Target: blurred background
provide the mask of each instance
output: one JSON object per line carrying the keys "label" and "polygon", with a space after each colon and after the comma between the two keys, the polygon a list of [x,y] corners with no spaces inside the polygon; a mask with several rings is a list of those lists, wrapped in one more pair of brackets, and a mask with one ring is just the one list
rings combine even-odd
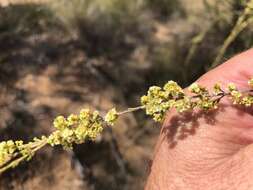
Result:
{"label": "blurred background", "polygon": [[[139,97],[146,92],[150,85],[160,85],[169,80],[175,80],[184,87],[188,85],[212,67],[228,59],[233,55],[251,47],[253,43],[251,11],[245,11],[248,1],[244,0],[91,0],[0,0],[0,140],[15,139],[31,140],[35,136],[46,135],[53,131],[52,120],[59,114],[77,113],[84,107],[105,111],[115,106],[120,110],[139,105]],[[122,117],[112,130],[106,129],[101,137],[94,142],[88,142],[81,145],[75,146],[73,150],[65,151],[60,147],[53,148],[47,147],[39,152],[30,162],[22,164],[16,168],[4,173],[0,178],[0,189],[7,190],[45,190],[138,190],[143,189],[152,158],[152,152],[159,133],[159,125],[154,123],[142,113],[129,114]]]}

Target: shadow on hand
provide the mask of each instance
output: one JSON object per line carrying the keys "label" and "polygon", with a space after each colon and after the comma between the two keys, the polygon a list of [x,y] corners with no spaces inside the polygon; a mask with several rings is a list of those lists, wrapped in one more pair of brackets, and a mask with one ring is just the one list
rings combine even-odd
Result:
{"label": "shadow on hand", "polygon": [[186,139],[188,136],[196,134],[197,130],[200,126],[200,120],[205,122],[206,124],[214,126],[216,122],[216,117],[220,112],[224,112],[225,108],[228,105],[221,104],[218,109],[205,111],[201,110],[196,110],[182,113],[172,116],[168,122],[165,122],[161,132],[164,134],[164,139],[165,137],[169,144],[169,148],[173,148],[177,145],[178,141]]}

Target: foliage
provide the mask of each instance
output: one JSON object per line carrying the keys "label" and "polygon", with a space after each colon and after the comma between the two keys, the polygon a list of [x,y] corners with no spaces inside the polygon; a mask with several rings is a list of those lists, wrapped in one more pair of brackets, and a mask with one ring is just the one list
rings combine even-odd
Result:
{"label": "foliage", "polygon": [[[227,49],[230,45],[245,28],[252,24],[253,20],[253,0],[250,0],[246,5],[240,16],[238,18],[233,28],[230,33],[225,40],[220,49],[216,57],[211,66],[214,67],[220,63]],[[242,4],[246,2],[241,2]]]}
{"label": "foliage", "polygon": [[[184,68],[183,76],[187,82],[191,79],[188,75],[193,73],[197,68],[199,62],[199,70],[203,69],[202,71],[203,73],[211,68],[216,66],[236,53],[237,53],[252,47],[252,11],[252,0],[234,0],[218,1],[220,0],[212,1],[204,0],[204,8],[202,17],[194,18],[195,22],[198,27],[190,42],[190,45],[184,60],[183,62]],[[204,23],[199,20],[203,18]],[[201,26],[204,24],[207,26],[205,27]],[[204,53],[202,59],[201,57],[202,53]]]}
{"label": "foliage", "polygon": [[33,32],[39,32],[45,28],[45,26],[49,27],[53,27],[55,24],[55,19],[53,18],[53,14],[47,9],[43,6],[39,6],[28,5],[24,6],[15,6],[3,7],[5,8],[0,7],[0,21],[1,19],[0,26],[0,37],[8,35],[6,36],[16,35],[18,34],[25,35],[32,31]]}
{"label": "foliage", "polygon": [[174,1],[168,0],[147,0],[147,6],[148,6],[156,12],[159,13],[157,14],[163,18],[166,18],[172,14],[176,9],[179,11],[183,12],[180,2],[177,0],[172,0]]}
{"label": "foliage", "polygon": [[[125,29],[132,26],[140,20],[142,16],[142,11],[144,7],[144,4],[142,0],[135,1],[135,0],[124,1],[118,0],[74,0],[72,1],[62,0],[60,1],[49,1],[48,6],[49,10],[54,13],[57,18],[72,32],[76,30],[80,30],[80,27],[84,27],[87,30],[94,29],[96,30],[92,32],[99,32],[101,36],[103,33],[108,34],[110,33],[115,34],[114,31],[119,31]],[[87,32],[86,30],[82,32]]]}

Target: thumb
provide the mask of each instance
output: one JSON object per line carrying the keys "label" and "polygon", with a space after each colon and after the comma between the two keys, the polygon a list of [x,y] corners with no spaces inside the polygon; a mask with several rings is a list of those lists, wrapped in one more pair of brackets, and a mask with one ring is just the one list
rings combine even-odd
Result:
{"label": "thumb", "polygon": [[[224,98],[219,109],[206,113],[194,111],[193,113],[179,114],[172,111],[168,114],[157,144],[149,178],[147,184],[146,189],[189,189],[200,190],[205,189],[209,190],[238,189],[246,190],[253,189],[253,120],[253,112],[233,105],[225,98]],[[197,82],[209,89],[214,83],[219,82],[224,86],[230,82],[235,83],[239,89],[248,89],[247,81],[253,76],[253,49],[245,52],[235,57],[213,70],[202,76]]]}

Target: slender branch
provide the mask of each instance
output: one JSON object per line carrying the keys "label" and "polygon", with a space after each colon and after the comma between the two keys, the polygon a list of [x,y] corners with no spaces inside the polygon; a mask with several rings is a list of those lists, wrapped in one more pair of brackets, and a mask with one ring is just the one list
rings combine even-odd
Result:
{"label": "slender branch", "polygon": [[[13,168],[19,164],[21,162],[25,160],[30,156],[26,154],[24,155],[23,155],[20,157],[16,158],[13,160],[9,161],[9,163],[2,167],[0,167],[0,174],[1,174],[7,170],[11,168]],[[48,143],[44,140],[41,140],[43,141],[39,141],[41,142],[36,145],[38,146],[33,147],[35,148],[31,150],[31,154],[33,155],[34,154],[40,149],[46,145]]]}
{"label": "slender branch", "polygon": [[[119,112],[114,108],[109,111],[104,118],[96,111],[92,112],[88,109],[81,110],[79,115],[72,114],[66,118],[62,116],[58,116],[54,121],[55,131],[47,137],[44,136],[39,139],[35,139],[31,142],[24,145],[22,141],[4,141],[0,143],[0,153],[1,158],[0,173],[1,174],[7,170],[16,166],[25,160],[29,160],[38,150],[49,144],[53,146],[57,145],[61,145],[65,148],[71,148],[75,144],[81,144],[87,139],[95,139],[102,131],[105,125],[112,126],[118,117],[124,114],[146,109],[146,114],[152,116],[155,121],[162,121],[165,115],[166,111],[174,107],[180,112],[186,111],[190,109],[194,109],[195,107],[206,110],[216,108],[216,104],[225,96],[230,96],[234,102],[242,105],[249,106],[253,105],[253,89],[238,91],[236,86],[233,84],[229,84],[227,92],[222,89],[217,84],[214,86],[215,92],[220,92],[217,94],[208,92],[205,88],[197,84],[194,84],[189,87],[189,91],[194,95],[187,95],[182,92],[182,88],[173,81],[170,81],[162,88],[155,86],[149,89],[146,97],[146,95],[141,98],[142,105],[137,107],[129,108],[123,111]],[[121,168],[123,174],[125,172],[119,155],[116,155],[118,164]],[[253,79],[250,79],[248,82],[251,87],[253,87]],[[189,98],[191,103],[193,103],[193,107],[189,106]],[[164,94],[170,94],[169,97]],[[171,94],[179,94],[173,96]],[[113,143],[113,148],[116,148]]]}
{"label": "slender branch", "polygon": [[227,49],[230,45],[237,37],[248,25],[252,23],[253,19],[252,18],[248,18],[247,20],[247,17],[250,13],[252,11],[249,5],[253,3],[253,0],[250,0],[246,6],[242,14],[241,15],[238,19],[235,25],[231,31],[229,35],[225,40],[220,49],[215,59],[211,65],[211,68],[213,68],[219,64],[220,64],[221,61]]}
{"label": "slender branch", "polygon": [[118,111],[118,115],[121,115],[133,112],[138,111],[146,108],[144,107],[146,106],[137,106],[139,107],[129,108],[126,110],[119,112]]}

